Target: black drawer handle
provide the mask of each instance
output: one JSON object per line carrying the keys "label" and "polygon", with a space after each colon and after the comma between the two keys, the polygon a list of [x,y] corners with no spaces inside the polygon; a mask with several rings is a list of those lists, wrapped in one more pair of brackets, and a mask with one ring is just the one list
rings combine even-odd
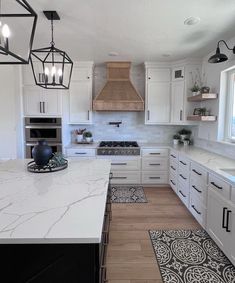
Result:
{"label": "black drawer handle", "polygon": [[196,209],[194,205],[191,205],[191,207],[195,210],[198,215],[201,215],[201,212],[200,212]]}
{"label": "black drawer handle", "polygon": [[158,163],[151,163],[148,165],[153,166],[160,166],[162,164]]}
{"label": "black drawer handle", "polygon": [[127,163],[111,163],[111,165],[127,165]]}
{"label": "black drawer handle", "polygon": [[186,180],[188,179],[181,174],[179,175],[182,179]]}
{"label": "black drawer handle", "polygon": [[112,177],[112,179],[127,179],[127,177]]}
{"label": "black drawer handle", "polygon": [[162,153],[157,152],[155,153],[151,152],[153,153],[150,153],[150,155],[160,155]]}
{"label": "black drawer handle", "polygon": [[226,229],[227,228],[225,224],[225,214],[227,209],[225,206],[223,209],[222,223],[222,228]]}
{"label": "black drawer handle", "polygon": [[109,175],[109,179],[110,181],[113,177],[113,173],[111,171]]}
{"label": "black drawer handle", "polygon": [[170,181],[175,187],[176,184],[172,181],[174,180],[170,180]]}
{"label": "black drawer handle", "polygon": [[191,170],[198,175],[201,176],[202,174],[195,170],[195,169]]}
{"label": "black drawer handle", "polygon": [[177,169],[172,166],[170,166],[172,170],[173,169],[175,172],[176,170]]}
{"label": "black drawer handle", "polygon": [[76,155],[86,155],[88,153],[84,152],[75,152]]}
{"label": "black drawer handle", "polygon": [[176,158],[176,156],[172,154],[170,156],[174,158]]}
{"label": "black drawer handle", "polygon": [[224,188],[222,187],[217,185],[213,182],[210,183],[218,189],[221,190]]}
{"label": "black drawer handle", "polygon": [[149,177],[149,179],[160,179],[160,177]]}
{"label": "black drawer handle", "polygon": [[186,166],[187,164],[180,160],[180,163]]}
{"label": "black drawer handle", "polygon": [[183,194],[181,190],[179,190],[179,192],[185,199],[186,197],[187,196]]}
{"label": "black drawer handle", "polygon": [[231,230],[229,228],[229,222],[230,214],[232,211],[231,210],[227,210],[227,215],[226,228],[226,232],[231,232]]}
{"label": "black drawer handle", "polygon": [[197,186],[192,185],[192,189],[193,187],[197,192],[201,193],[203,192],[195,187]]}

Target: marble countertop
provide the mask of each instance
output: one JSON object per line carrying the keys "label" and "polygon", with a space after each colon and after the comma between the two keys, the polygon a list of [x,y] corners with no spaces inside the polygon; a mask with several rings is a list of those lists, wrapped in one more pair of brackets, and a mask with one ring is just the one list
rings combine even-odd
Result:
{"label": "marble countertop", "polygon": [[0,244],[7,243],[99,243],[101,239],[103,220],[106,202],[106,197],[108,188],[110,167],[110,161],[106,160],[95,159],[93,160],[83,160],[79,161],[69,160],[69,164],[68,168],[62,171],[52,173],[38,174],[27,172],[26,165],[29,160],[12,160],[0,163]]}

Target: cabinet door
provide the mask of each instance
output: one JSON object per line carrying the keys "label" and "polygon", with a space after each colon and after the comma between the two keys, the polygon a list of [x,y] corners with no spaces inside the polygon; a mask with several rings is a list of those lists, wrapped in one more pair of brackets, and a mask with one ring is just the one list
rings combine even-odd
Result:
{"label": "cabinet door", "polygon": [[71,81],[70,92],[70,123],[73,124],[91,124],[92,122],[92,113],[91,109],[92,101],[92,87],[91,82],[81,81],[82,82],[77,82],[73,81],[72,83]]}
{"label": "cabinet door", "polygon": [[147,72],[147,78],[149,82],[169,82],[170,80],[170,69],[167,68],[163,69],[165,68],[160,69],[156,68],[149,68]]}
{"label": "cabinet door", "polygon": [[42,90],[43,94],[43,103],[44,101],[43,107],[43,111],[45,115],[54,116],[61,116],[62,114],[62,99],[61,94],[57,91],[59,90],[53,90],[49,89],[51,90]]}
{"label": "cabinet door", "polygon": [[172,82],[171,106],[172,104],[171,118],[171,122],[176,123],[182,122],[184,119],[184,110],[183,112],[184,106],[184,81],[182,81]]}
{"label": "cabinet door", "polygon": [[235,205],[231,206],[229,208],[230,212],[231,210],[230,214],[230,217],[229,228],[231,232],[230,233],[230,245],[229,245],[231,249],[231,252],[230,257],[232,258],[230,258],[233,264],[235,265]]}
{"label": "cabinet door", "polygon": [[227,220],[228,202],[221,197],[218,193],[214,191],[214,189],[209,187],[208,194],[208,200],[207,221],[207,228],[208,232],[218,245],[224,252],[226,252],[228,243],[229,243],[230,237],[230,233],[226,231],[226,228],[225,228]]}
{"label": "cabinet door", "polygon": [[42,106],[43,101],[40,88],[38,87],[25,87],[24,90],[24,94],[23,98],[24,102],[24,115],[27,116],[38,116],[43,115],[43,104]]}
{"label": "cabinet door", "polygon": [[90,81],[92,78],[92,69],[90,68],[76,68],[76,66],[73,70],[72,77],[72,81]]}
{"label": "cabinet door", "polygon": [[170,83],[166,82],[149,82],[147,86],[147,101],[146,124],[169,123],[170,121]]}

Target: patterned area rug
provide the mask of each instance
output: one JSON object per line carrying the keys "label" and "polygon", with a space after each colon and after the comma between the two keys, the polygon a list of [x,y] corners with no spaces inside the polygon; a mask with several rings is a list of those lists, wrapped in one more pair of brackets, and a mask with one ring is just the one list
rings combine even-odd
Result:
{"label": "patterned area rug", "polygon": [[223,253],[205,231],[201,229],[202,230],[165,230],[149,231],[150,236],[155,254],[159,265],[162,277],[164,283],[235,283],[235,268]]}
{"label": "patterned area rug", "polygon": [[111,186],[111,199],[112,203],[146,203],[147,201],[143,188],[144,187],[138,186]]}

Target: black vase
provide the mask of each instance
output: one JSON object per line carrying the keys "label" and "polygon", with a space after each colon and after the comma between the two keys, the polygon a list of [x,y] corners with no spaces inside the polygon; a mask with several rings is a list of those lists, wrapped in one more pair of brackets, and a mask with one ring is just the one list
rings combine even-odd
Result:
{"label": "black vase", "polygon": [[35,163],[39,166],[44,166],[48,164],[49,160],[52,156],[52,148],[49,146],[48,145],[46,140],[39,140],[37,144],[32,150],[32,155]]}

